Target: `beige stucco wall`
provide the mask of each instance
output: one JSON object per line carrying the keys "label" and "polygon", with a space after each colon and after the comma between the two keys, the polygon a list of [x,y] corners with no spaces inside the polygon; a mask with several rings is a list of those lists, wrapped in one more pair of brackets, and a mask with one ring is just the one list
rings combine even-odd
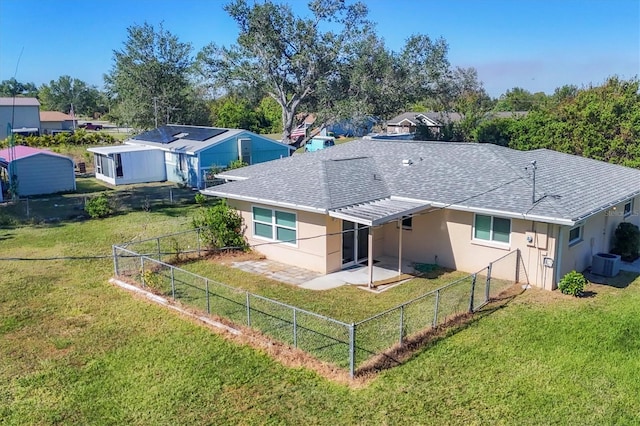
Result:
{"label": "beige stucco wall", "polygon": [[[447,267],[468,272],[476,272],[486,267],[491,263],[517,249],[521,250],[523,268],[520,269],[520,282],[528,280],[530,284],[551,289],[553,281],[553,270],[542,265],[545,257],[554,258],[555,241],[552,225],[516,219],[511,219],[511,239],[509,244],[503,245],[473,240],[473,229],[474,213],[442,209],[414,216],[412,230],[404,230],[402,240],[402,257],[415,262],[434,263]],[[384,255],[398,256],[398,228],[396,223],[384,225]],[[514,279],[515,256],[511,256],[508,260],[494,263],[492,273],[496,278]],[[533,240],[530,245],[525,238],[530,234]]]}
{"label": "beige stucco wall", "polygon": [[[572,269],[583,271],[590,265],[593,254],[610,250],[615,228],[624,220],[640,226],[640,197],[635,198],[632,215],[625,218],[622,214],[626,201],[607,211],[593,216],[585,221],[582,241],[571,246],[567,245],[570,227],[518,219],[511,219],[511,236],[509,244],[497,244],[473,239],[474,213],[444,209],[439,209],[414,216],[411,230],[402,230],[402,257],[407,260],[424,263],[434,263],[447,267],[472,273],[482,270],[492,263],[492,275],[497,278],[514,279],[515,258],[512,254],[507,260],[495,262],[516,249],[520,249],[519,281],[550,290],[556,288],[556,280]],[[229,204],[240,211],[245,222],[247,239],[255,249],[271,259],[324,273],[340,270],[342,266],[342,221],[324,214],[283,209],[297,214],[297,235],[300,240],[295,246],[281,243],[270,244],[264,239],[253,237],[252,220],[252,206],[272,207],[253,203],[229,200]],[[398,256],[399,231],[397,221],[373,229],[374,256]],[[545,264],[545,259],[551,260]]]}
{"label": "beige stucco wall", "polygon": [[336,226],[327,215],[282,208],[276,209],[297,214],[297,236],[299,240],[296,245],[280,243],[269,244],[269,240],[254,236],[252,224],[252,207],[255,206],[272,209],[273,207],[256,203],[232,200],[228,200],[230,206],[238,210],[242,215],[246,228],[245,235],[250,245],[255,246],[254,249],[273,260],[302,267],[322,273],[328,273],[328,260],[335,261],[335,239],[331,238],[331,252],[327,248],[326,229],[332,230]]}
{"label": "beige stucco wall", "polygon": [[588,268],[591,264],[593,255],[602,252],[608,252],[612,249],[615,230],[621,222],[630,222],[640,227],[640,197],[635,197],[632,208],[633,210],[629,216],[624,217],[624,206],[629,200],[624,201],[603,212],[597,214],[586,219],[583,223],[582,241],[569,246],[569,226],[562,227],[562,256],[562,267],[559,272],[560,278],[565,274],[573,270],[581,272]]}

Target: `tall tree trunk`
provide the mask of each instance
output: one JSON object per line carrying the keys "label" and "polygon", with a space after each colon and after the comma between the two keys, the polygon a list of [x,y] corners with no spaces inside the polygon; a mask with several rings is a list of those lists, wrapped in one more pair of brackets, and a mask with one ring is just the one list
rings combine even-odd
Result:
{"label": "tall tree trunk", "polygon": [[283,142],[289,144],[293,142],[291,139],[291,133],[295,126],[295,122],[294,121],[295,117],[295,113],[291,110],[285,106],[281,105],[282,109],[283,136]]}

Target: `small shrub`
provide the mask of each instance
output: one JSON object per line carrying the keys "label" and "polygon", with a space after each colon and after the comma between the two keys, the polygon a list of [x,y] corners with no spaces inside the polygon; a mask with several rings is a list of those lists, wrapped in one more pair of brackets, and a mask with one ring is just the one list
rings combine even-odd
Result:
{"label": "small shrub", "polygon": [[151,270],[146,270],[141,274],[142,276],[143,284],[148,287],[155,290],[161,290],[161,278],[159,274]]}
{"label": "small shrub", "polygon": [[632,223],[623,222],[618,225],[615,231],[614,238],[614,246],[611,252],[620,256],[623,261],[632,262],[636,260],[640,255],[640,228]]}
{"label": "small shrub", "polygon": [[243,160],[238,159],[238,160],[232,160],[228,167],[228,170],[236,169],[248,166],[248,163],[241,161]]}
{"label": "small shrub", "polygon": [[85,210],[91,218],[103,218],[108,216],[112,213],[112,209],[110,203],[109,197],[104,193],[102,193],[97,196],[90,198],[87,202],[85,206]]}
{"label": "small shrub", "polygon": [[580,273],[574,270],[566,274],[559,283],[558,287],[563,294],[567,294],[576,297],[582,296],[587,282],[584,276]]}
{"label": "small shrub", "polygon": [[229,205],[223,200],[214,206],[200,211],[199,215],[192,222],[194,228],[201,228],[201,238],[209,249],[231,248],[231,247],[243,250],[247,250],[247,243],[244,238],[243,233],[243,221],[241,215],[235,210],[228,206]]}
{"label": "small shrub", "polygon": [[16,226],[18,223],[18,221],[12,217],[6,214],[2,213],[0,213],[0,228],[8,228]]}
{"label": "small shrub", "polygon": [[179,263],[181,259],[181,255],[183,251],[181,246],[179,242],[176,238],[172,237],[169,240],[171,247],[172,252],[174,256],[173,259],[173,263]]}
{"label": "small shrub", "polygon": [[200,194],[199,192],[195,194],[195,202],[200,205],[204,205],[206,203],[207,199],[207,197],[201,193]]}

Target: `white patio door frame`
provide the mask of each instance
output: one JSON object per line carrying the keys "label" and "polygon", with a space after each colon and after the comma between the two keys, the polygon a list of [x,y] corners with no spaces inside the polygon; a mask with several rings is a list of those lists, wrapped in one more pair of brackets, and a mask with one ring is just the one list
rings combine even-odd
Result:
{"label": "white patio door frame", "polygon": [[343,268],[359,264],[364,264],[368,260],[369,242],[369,226],[345,220],[342,220],[342,266]]}

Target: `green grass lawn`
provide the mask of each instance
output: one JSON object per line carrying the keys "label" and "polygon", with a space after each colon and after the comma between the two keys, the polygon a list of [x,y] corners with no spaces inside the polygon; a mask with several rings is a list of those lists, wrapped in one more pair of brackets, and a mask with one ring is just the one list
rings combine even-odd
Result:
{"label": "green grass lawn", "polygon": [[[638,424],[640,420],[640,315],[640,279],[626,273],[621,279],[623,286],[590,284],[588,297],[579,299],[540,290],[528,290],[499,309],[483,311],[475,320],[428,344],[405,363],[354,386],[333,382],[305,369],[284,367],[260,350],[233,343],[206,328],[165,309],[135,297],[107,283],[114,267],[110,258],[97,260],[0,261],[0,423],[7,424],[494,424]],[[100,220],[70,222],[0,229],[0,257],[34,257],[109,254],[113,243],[156,236],[173,230],[188,229],[195,206],[177,205],[146,211],[135,211]],[[318,299],[336,299],[335,315],[348,312],[343,298],[368,297],[365,303],[382,305],[385,298],[400,300],[412,291],[409,286],[394,293],[362,296],[341,290]],[[353,306],[354,312],[365,309],[360,298]],[[264,292],[283,293],[269,283]],[[303,296],[291,291],[293,302]]]}

